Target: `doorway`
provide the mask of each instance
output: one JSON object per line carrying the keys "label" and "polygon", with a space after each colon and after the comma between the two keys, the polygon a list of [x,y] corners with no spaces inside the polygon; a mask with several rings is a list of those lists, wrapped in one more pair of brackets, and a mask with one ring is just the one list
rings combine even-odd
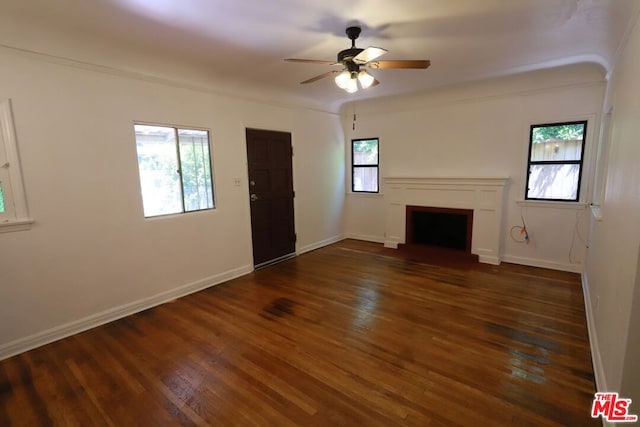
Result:
{"label": "doorway", "polygon": [[259,268],[295,256],[295,248],[296,238],[294,220],[292,165],[292,153],[291,134],[286,132],[252,129],[246,129],[246,135],[251,222],[254,267]]}

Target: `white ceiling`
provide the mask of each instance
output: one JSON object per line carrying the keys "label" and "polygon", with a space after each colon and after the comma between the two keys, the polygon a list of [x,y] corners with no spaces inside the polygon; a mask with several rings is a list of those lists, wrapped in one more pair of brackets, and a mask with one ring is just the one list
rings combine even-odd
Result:
{"label": "white ceiling", "polygon": [[[0,45],[182,81],[229,93],[235,93],[287,103],[294,102],[331,110],[351,100],[421,91],[452,84],[574,63],[596,62],[608,72],[626,32],[638,15],[640,0],[393,0],[167,0],[1,0],[0,5]],[[371,45],[385,48],[389,51],[382,59],[431,59],[432,65],[428,70],[372,70],[381,85],[350,95],[337,88],[331,78],[303,86],[299,82],[332,69],[326,65],[285,63],[282,59],[291,57],[334,60],[338,51],[351,46],[343,30],[354,22],[364,27],[356,46],[363,48]]]}

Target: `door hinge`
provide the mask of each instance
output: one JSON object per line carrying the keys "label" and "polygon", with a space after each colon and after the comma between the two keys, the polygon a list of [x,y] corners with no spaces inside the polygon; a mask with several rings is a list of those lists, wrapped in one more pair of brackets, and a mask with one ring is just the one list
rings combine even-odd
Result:
{"label": "door hinge", "polygon": [[297,235],[295,232],[293,238],[294,236],[294,243],[298,242],[297,241]]}
{"label": "door hinge", "polygon": [[295,191],[292,192],[292,197],[295,198]]}

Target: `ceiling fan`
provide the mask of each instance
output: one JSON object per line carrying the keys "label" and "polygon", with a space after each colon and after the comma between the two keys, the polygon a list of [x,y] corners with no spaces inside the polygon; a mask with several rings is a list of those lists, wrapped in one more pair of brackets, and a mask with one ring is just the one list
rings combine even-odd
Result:
{"label": "ceiling fan", "polygon": [[346,29],[346,33],[351,42],[351,48],[340,51],[337,55],[337,61],[287,58],[286,62],[309,63],[327,65],[342,65],[344,69],[330,71],[301,82],[301,84],[308,84],[334,75],[336,85],[350,93],[356,92],[358,88],[358,81],[363,89],[379,84],[379,81],[364,68],[377,69],[427,69],[430,65],[430,60],[393,60],[381,61],[377,59],[388,51],[377,47],[369,47],[365,49],[357,48],[354,43],[361,33],[361,28],[357,26],[351,26]]}

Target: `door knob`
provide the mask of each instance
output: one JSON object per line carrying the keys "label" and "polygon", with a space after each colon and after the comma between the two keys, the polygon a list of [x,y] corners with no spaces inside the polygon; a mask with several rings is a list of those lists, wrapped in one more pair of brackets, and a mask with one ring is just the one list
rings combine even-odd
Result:
{"label": "door knob", "polygon": [[250,199],[253,203],[254,202],[258,200],[258,196],[256,194],[252,194],[250,195]]}

